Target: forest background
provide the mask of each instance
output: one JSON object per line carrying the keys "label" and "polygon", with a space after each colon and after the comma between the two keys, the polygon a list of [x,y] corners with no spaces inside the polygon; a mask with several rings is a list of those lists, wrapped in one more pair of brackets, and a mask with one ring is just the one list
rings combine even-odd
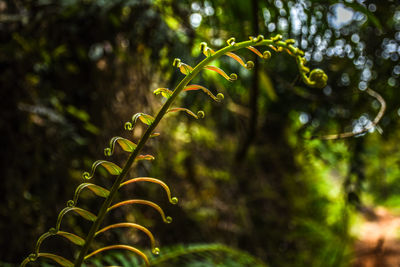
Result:
{"label": "forest background", "polygon": [[[55,224],[58,213],[72,196],[84,170],[89,170],[92,162],[100,157],[111,136],[124,135],[123,124],[136,112],[156,113],[162,102],[151,92],[158,87],[173,88],[183,76],[171,64],[177,56],[192,66],[203,58],[198,46],[203,40],[216,50],[233,36],[239,41],[260,33],[267,37],[279,34],[296,40],[296,45],[305,51],[309,66],[323,69],[329,77],[328,84],[324,89],[307,88],[301,81],[293,59],[287,55],[274,53],[268,62],[258,62],[252,53],[240,52],[242,57],[256,61],[255,69],[249,72],[227,57],[220,60],[217,66],[238,74],[239,79],[233,83],[223,81],[212,74],[203,72],[195,81],[215,92],[222,92],[225,96],[223,103],[213,103],[201,94],[188,94],[179,100],[182,106],[205,110],[206,118],[197,121],[183,115],[170,115],[159,128],[161,136],[146,149],[157,157],[154,162],[140,163],[132,175],[158,177],[166,181],[180,201],[179,205],[165,208],[175,221],[165,226],[151,210],[127,208],[112,216],[144,222],[152,228],[162,248],[179,244],[220,243],[246,251],[273,266],[348,266],[354,256],[354,246],[363,212],[379,205],[397,213],[400,203],[400,122],[399,60],[400,52],[400,7],[398,1],[345,1],[215,0],[211,1],[135,0],[47,0],[25,1],[0,1],[1,118],[0,123],[1,170],[0,205],[0,259],[3,263],[17,264],[30,253],[39,235]],[[381,107],[379,100],[366,93],[368,87],[378,92],[386,101],[386,111],[379,124],[367,133],[346,139],[324,140],[309,137],[345,132],[356,132],[370,125]],[[166,200],[156,187],[138,186],[122,194],[149,197],[165,204]],[[133,233],[127,234],[108,237],[145,248],[147,240]],[[87,229],[76,217],[68,220],[77,234]],[[73,250],[63,242],[50,244],[55,250]],[[137,129],[133,138],[139,138],[142,129]]]}

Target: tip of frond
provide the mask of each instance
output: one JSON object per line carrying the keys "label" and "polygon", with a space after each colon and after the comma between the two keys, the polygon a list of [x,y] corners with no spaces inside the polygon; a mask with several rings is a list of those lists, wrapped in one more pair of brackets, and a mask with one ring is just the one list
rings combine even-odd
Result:
{"label": "tip of frond", "polygon": [[104,155],[107,156],[111,156],[112,154],[112,150],[109,148],[105,148],[104,151]]}
{"label": "tip of frond", "polygon": [[227,42],[228,45],[232,46],[236,44],[235,39],[236,38],[232,37],[228,39]]}
{"label": "tip of frond", "polygon": [[197,117],[201,119],[205,117],[205,115],[204,111],[201,111],[201,110],[197,112]]}
{"label": "tip of frond", "polygon": [[168,224],[172,223],[173,219],[169,216],[167,216],[166,218],[165,216],[164,222]]}
{"label": "tip of frond", "polygon": [[216,97],[218,102],[222,101],[224,99],[224,95],[222,93],[218,93]]}
{"label": "tip of frond", "polygon": [[180,67],[181,63],[181,60],[179,58],[175,58],[173,62],[173,66],[176,67]]}
{"label": "tip of frond", "polygon": [[245,65],[246,70],[247,69],[251,69],[254,68],[254,62],[252,61],[247,61]]}
{"label": "tip of frond", "polygon": [[126,122],[124,125],[124,129],[130,131],[134,130],[133,129],[133,126],[131,122]]}
{"label": "tip of frond", "polygon": [[309,76],[309,78],[308,85],[312,87],[319,88],[324,88],[327,84],[328,77],[323,70],[319,69],[316,69],[312,70]]}
{"label": "tip of frond", "polygon": [[269,51],[264,51],[263,54],[263,59],[267,60],[271,58],[271,52]]}
{"label": "tip of frond", "polygon": [[86,180],[90,180],[92,177],[89,172],[85,172],[82,174],[82,178]]}
{"label": "tip of frond", "polygon": [[171,204],[176,205],[178,202],[178,198],[176,197],[172,197],[170,201]]}
{"label": "tip of frond", "polygon": [[160,249],[157,247],[156,247],[152,249],[152,253],[156,255],[159,255],[160,253]]}

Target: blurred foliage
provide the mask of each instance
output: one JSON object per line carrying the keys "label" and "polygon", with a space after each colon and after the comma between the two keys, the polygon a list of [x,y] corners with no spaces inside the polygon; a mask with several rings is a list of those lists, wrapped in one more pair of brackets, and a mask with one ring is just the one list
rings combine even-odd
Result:
{"label": "blurred foliage", "polygon": [[[191,244],[189,245],[178,245],[163,248],[163,253],[159,256],[150,256],[150,262],[151,266],[158,266],[162,267],[175,266],[197,267],[218,266],[228,266],[232,267],[239,266],[244,266],[267,267],[264,263],[258,259],[243,251],[237,250],[221,244]],[[100,267],[105,265],[122,266],[142,266],[141,262],[135,257],[121,253],[115,252],[88,263],[97,267]]]}
{"label": "blurred foliage", "polygon": [[[176,56],[192,65],[201,59],[199,43],[206,40],[214,49],[220,47],[232,35],[243,41],[251,34],[261,33],[267,36],[278,33],[296,40],[296,45],[305,50],[310,66],[324,69],[329,77],[328,86],[321,90],[306,88],[299,78],[292,57],[274,54],[267,63],[257,62],[255,71],[244,70],[228,57],[218,62],[219,67],[239,74],[238,82],[228,83],[205,71],[194,81],[226,95],[222,104],[210,103],[203,94],[188,93],[180,100],[183,106],[205,110],[206,118],[196,122],[183,115],[171,115],[160,127],[161,136],[146,149],[156,155],[156,161],[139,165],[132,175],[161,177],[169,183],[181,204],[166,211],[175,221],[169,225],[160,224],[155,215],[146,209],[138,208],[113,213],[109,220],[116,221],[122,218],[146,224],[158,235],[161,247],[182,243],[217,242],[249,252],[272,266],[347,266],[351,257],[352,237],[349,231],[357,211],[366,205],[385,204],[399,210],[400,201],[399,102],[400,8],[395,1],[344,1],[216,0],[210,1],[136,0],[58,0],[0,1],[1,118],[0,122],[2,178],[0,213],[1,250],[0,261],[18,263],[31,250],[37,237],[55,223],[58,212],[71,197],[81,175],[101,153],[111,135],[125,135],[122,124],[135,112],[155,113],[160,106],[159,99],[150,94],[157,87],[173,88],[182,76],[170,66]],[[309,140],[308,137],[357,130],[371,123],[379,109],[379,102],[365,93],[367,87],[379,92],[386,101],[387,110],[378,127],[369,133],[355,138],[331,141]],[[140,234],[120,231],[103,238],[146,247],[146,240]],[[138,186],[120,195],[151,196],[167,203],[156,187]],[[46,248],[72,255],[74,249],[62,242],[48,243]],[[88,225],[71,216],[74,232],[84,234]],[[99,202],[90,202],[88,193],[87,207],[96,212]],[[240,56],[257,61],[250,53],[242,52]],[[104,183],[111,183],[104,173]],[[133,137],[140,137],[139,128]]]}

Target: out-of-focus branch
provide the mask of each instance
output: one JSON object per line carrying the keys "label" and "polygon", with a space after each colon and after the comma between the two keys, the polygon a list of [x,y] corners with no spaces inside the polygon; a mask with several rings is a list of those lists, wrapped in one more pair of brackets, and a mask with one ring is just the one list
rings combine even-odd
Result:
{"label": "out-of-focus branch", "polygon": [[373,90],[367,87],[366,92],[377,100],[378,100],[381,106],[381,107],[378,113],[372,122],[362,129],[363,130],[357,131],[345,132],[343,133],[335,134],[320,136],[314,136],[310,138],[312,139],[330,140],[341,139],[356,136],[364,133],[376,127],[379,122],[383,116],[386,109],[386,103],[382,96],[380,94]]}
{"label": "out-of-focus branch", "polygon": [[17,22],[27,20],[29,17],[27,15],[11,14],[0,14],[0,23],[4,23]]}

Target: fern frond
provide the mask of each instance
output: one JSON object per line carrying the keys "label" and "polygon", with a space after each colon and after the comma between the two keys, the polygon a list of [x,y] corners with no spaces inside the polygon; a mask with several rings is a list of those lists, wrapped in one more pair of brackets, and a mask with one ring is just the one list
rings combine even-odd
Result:
{"label": "fern frond", "polygon": [[227,52],[226,55],[232,58],[245,68],[248,69],[252,69],[254,66],[254,62],[250,61],[249,61],[246,63],[245,64],[242,58],[241,58],[237,55],[232,52]]}
{"label": "fern frond", "polygon": [[190,66],[186,64],[181,62],[181,60],[176,58],[175,60],[174,58],[173,66],[179,68],[179,70],[180,70],[182,74],[186,75],[190,74],[193,70],[194,69]]}
{"label": "fern frond", "polygon": [[79,246],[83,246],[85,242],[86,241],[82,238],[74,234],[67,232],[62,231],[58,231],[57,234],[67,239],[73,243]]}
{"label": "fern frond", "polygon": [[254,53],[258,56],[263,59],[269,59],[271,57],[271,53],[268,51],[263,52],[263,54],[261,54],[261,52],[252,46],[250,46],[246,48],[248,49]]}
{"label": "fern frond", "polygon": [[137,199],[134,199],[130,200],[126,200],[113,205],[107,209],[107,213],[108,212],[112,210],[121,206],[133,204],[140,204],[149,206],[153,208],[158,211],[162,218],[164,222],[169,224],[170,223],[172,222],[172,218],[168,216],[166,216],[164,212],[160,206],[153,202],[147,200]]}
{"label": "fern frond", "polygon": [[203,118],[204,118],[205,115],[203,111],[198,111],[196,116],[196,114],[195,114],[190,110],[186,108],[172,108],[168,110],[167,113],[176,112],[185,112],[196,119]]}
{"label": "fern frond", "polygon": [[223,100],[224,99],[224,95],[222,93],[218,93],[217,96],[211,93],[211,91],[204,87],[200,85],[192,84],[193,85],[189,85],[184,88],[184,91],[186,91],[201,90],[209,96],[214,100],[217,102],[219,102]]}
{"label": "fern frond", "polygon": [[[296,59],[298,69],[304,83],[312,87],[323,88],[327,82],[327,76],[322,70],[316,69],[310,71],[305,65],[304,52],[293,46],[294,40],[290,39],[283,42],[281,34],[266,40],[261,34],[256,37],[250,37],[250,41],[238,42],[232,37],[227,40],[228,45],[217,51],[208,48],[206,43],[201,43],[200,47],[206,57],[194,67],[182,63],[180,59],[175,59],[173,63],[185,76],[172,92],[166,88],[158,88],[155,93],[160,93],[167,99],[155,117],[144,113],[136,113],[129,122],[124,125],[126,130],[133,130],[138,120],[148,126],[137,144],[121,137],[115,137],[111,139],[109,148],[104,151],[107,156],[113,154],[117,142],[124,151],[130,152],[129,157],[122,168],[112,162],[100,160],[94,162],[91,169],[91,173],[87,172],[82,173],[85,179],[92,178],[97,167],[102,166],[109,174],[117,176],[109,190],[90,183],[84,183],[77,188],[73,200],[68,201],[67,206],[60,213],[57,220],[56,227],[51,229],[39,238],[35,249],[35,253],[31,254],[22,262],[23,267],[29,262],[34,261],[39,257],[43,257],[51,259],[66,267],[80,267],[85,260],[103,251],[113,249],[124,249],[132,251],[141,256],[148,266],[149,262],[144,253],[133,247],[125,245],[115,245],[102,248],[87,255],[91,244],[105,218],[107,212],[121,206],[131,204],[140,204],[150,206],[159,212],[164,222],[169,223],[173,220],[164,214],[163,210],[156,204],[150,201],[138,199],[127,200],[111,205],[120,187],[133,182],[144,181],[157,183],[165,189],[172,204],[176,204],[177,199],[171,197],[169,188],[162,182],[153,178],[140,177],[123,182],[134,162],[138,160],[154,160],[154,155],[139,155],[149,138],[159,135],[153,132],[161,120],[168,112],[183,111],[197,118],[204,117],[204,112],[200,111],[196,114],[186,108],[170,108],[177,97],[182,91],[201,90],[217,101],[223,98],[222,93],[215,96],[205,87],[198,85],[188,85],[199,72],[206,69],[216,72],[229,81],[237,80],[237,75],[233,73],[228,76],[223,70],[208,64],[224,55],[229,56],[246,68],[250,68],[255,64],[250,61],[246,63],[233,52],[244,48],[249,49],[264,60],[271,57],[271,52],[267,50],[262,53],[254,46],[264,46],[279,52],[286,52]],[[79,245],[83,245],[74,263],[54,254],[39,252],[41,243],[47,238],[54,235],[60,235]],[[70,211],[74,212],[93,223],[83,243],[81,238],[71,233],[60,231],[60,226],[64,215]],[[98,196],[106,197],[97,215],[76,206],[80,193],[84,188],[88,188]],[[213,248],[208,245],[208,247],[195,247],[188,250],[194,253],[198,251],[223,251],[235,254],[235,250],[220,245]],[[102,229],[109,229],[115,227],[109,226]]]}
{"label": "fern frond", "polygon": [[118,224],[113,224],[105,227],[95,233],[95,237],[96,236],[110,229],[117,228],[123,228],[123,227],[127,228],[131,228],[142,231],[143,232],[149,237],[151,244],[153,254],[159,254],[160,250],[157,246],[156,248],[155,240],[153,235],[150,230],[143,226],[135,223],[116,223]]}
{"label": "fern frond", "polygon": [[86,188],[88,189],[98,196],[105,198],[108,197],[109,193],[110,193],[109,190],[106,189],[100,186],[90,183],[82,183],[76,188],[73,200],[68,201],[67,204],[68,207],[73,207],[77,204],[81,191]]}
{"label": "fern frond", "polygon": [[141,257],[144,261],[146,265],[146,266],[150,266],[150,264],[146,255],[141,251],[131,246],[123,245],[112,245],[110,246],[104,247],[97,250],[85,256],[84,260],[86,260],[90,258],[95,255],[104,251],[116,249],[121,249],[131,251],[135,253]]}
{"label": "fern frond", "polygon": [[215,66],[205,66],[204,68],[218,73],[219,74],[227,80],[229,81],[233,81],[237,80],[237,74],[233,73],[228,76],[223,70]]}
{"label": "fern frond", "polygon": [[136,124],[138,119],[143,123],[150,126],[154,121],[154,117],[153,117],[150,115],[143,113],[137,113],[132,116],[131,122],[126,122],[124,126],[125,129],[131,131],[133,130]]}
{"label": "fern frond", "polygon": [[58,231],[60,230],[61,223],[63,218],[65,215],[66,214],[72,211],[79,215],[83,218],[89,221],[96,221],[97,217],[97,216],[90,212],[84,209],[76,207],[65,207],[59,214],[57,220],[55,229]]}
{"label": "fern frond", "polygon": [[166,266],[190,266],[196,262],[204,264],[208,263],[210,264],[204,266],[216,266],[218,262],[218,266],[229,266],[229,262],[233,261],[239,266],[267,267],[267,265],[259,259],[244,251],[240,250],[221,244],[192,244],[188,245],[180,245],[162,249],[163,253],[159,257],[149,257],[150,265],[163,267],[165,263],[171,263]]}
{"label": "fern frond", "polygon": [[105,156],[110,156],[114,153],[115,145],[117,142],[121,148],[125,151],[127,152],[131,152],[135,149],[137,145],[131,141],[122,137],[116,136],[118,137],[113,137],[110,141],[109,147],[105,148],[104,151]]}
{"label": "fern frond", "polygon": [[[50,228],[48,232],[43,233],[38,239],[36,243],[34,251],[35,253],[30,255],[38,255],[40,250],[41,244],[44,243],[42,242],[48,238],[48,237],[53,236],[57,233],[57,230],[54,228]],[[33,257],[29,257],[27,258],[31,258]]]}
{"label": "fern frond", "polygon": [[145,182],[149,182],[153,183],[158,184],[163,187],[166,192],[170,203],[175,205],[176,204],[178,203],[178,198],[174,197],[171,196],[171,192],[167,184],[158,179],[149,177],[138,177],[129,180],[125,182],[121,183],[120,188],[126,185],[133,183],[145,181]]}
{"label": "fern frond", "polygon": [[159,88],[155,90],[152,92],[156,95],[160,94],[167,99],[173,94],[173,92],[167,88]]}
{"label": "fern frond", "polygon": [[82,175],[83,178],[87,180],[91,179],[94,175],[95,171],[99,165],[105,168],[109,174],[113,175],[117,175],[121,174],[122,169],[117,165],[114,163],[104,160],[98,160],[94,162],[91,169],[91,172],[84,172]]}
{"label": "fern frond", "polygon": [[200,44],[200,48],[203,54],[207,57],[209,57],[215,54],[215,51],[208,47],[206,42],[201,42]]}
{"label": "fern frond", "polygon": [[28,257],[21,263],[21,267],[24,267],[27,263],[32,262],[37,260],[37,258],[42,257],[50,259],[56,262],[62,266],[65,267],[73,267],[74,265],[72,262],[58,255],[53,254],[49,253],[39,253],[37,254],[32,254]]}
{"label": "fern frond", "polygon": [[160,136],[160,133],[152,133],[150,136],[150,138],[152,138]]}
{"label": "fern frond", "polygon": [[144,160],[150,160],[150,161],[155,159],[155,157],[151,155],[147,154],[148,155],[141,155],[137,156],[135,160],[137,161]]}

